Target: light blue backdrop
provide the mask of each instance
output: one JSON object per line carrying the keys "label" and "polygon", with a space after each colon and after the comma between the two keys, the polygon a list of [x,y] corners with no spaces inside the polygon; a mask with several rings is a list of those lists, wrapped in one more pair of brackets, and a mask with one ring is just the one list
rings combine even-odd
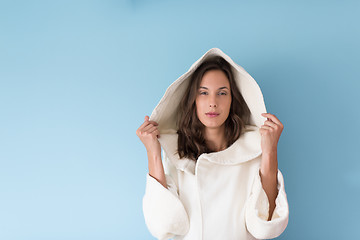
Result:
{"label": "light blue backdrop", "polygon": [[0,1],[0,239],[6,240],[153,239],[146,227],[142,212],[142,205],[147,169],[146,151],[135,132],[163,95],[167,87],[190,67],[192,63],[212,47],[218,47],[249,72],[259,84],[263,92],[268,112],[275,114],[283,123],[285,127],[279,143],[279,167],[284,175],[290,210],[290,219],[288,227],[279,239],[353,239],[358,236],[360,188],[359,126],[360,112],[358,93],[360,89],[358,65],[360,61],[359,1],[149,1]]}

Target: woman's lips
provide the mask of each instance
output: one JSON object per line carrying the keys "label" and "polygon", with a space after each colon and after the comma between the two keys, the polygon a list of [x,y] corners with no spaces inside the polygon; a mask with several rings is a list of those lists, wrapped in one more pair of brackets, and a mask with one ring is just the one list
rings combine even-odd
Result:
{"label": "woman's lips", "polygon": [[214,113],[216,114],[212,113],[207,113],[205,114],[209,117],[216,117],[220,114]]}

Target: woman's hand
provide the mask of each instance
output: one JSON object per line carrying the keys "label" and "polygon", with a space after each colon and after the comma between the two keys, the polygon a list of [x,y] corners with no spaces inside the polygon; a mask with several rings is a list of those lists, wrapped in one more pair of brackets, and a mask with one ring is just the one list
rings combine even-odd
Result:
{"label": "woman's hand", "polygon": [[137,129],[136,134],[140,139],[144,145],[148,153],[157,154],[161,153],[161,146],[158,140],[160,136],[160,134],[158,128],[158,123],[154,121],[149,121],[149,116],[147,115],[146,114],[144,123]]}
{"label": "woman's hand", "polygon": [[284,127],[283,125],[278,119],[275,115],[268,113],[262,113],[261,115],[265,117],[267,117],[267,119],[261,127],[260,129],[261,139],[261,146],[263,154],[270,154],[277,153],[277,145],[281,134]]}
{"label": "woman's hand", "polygon": [[149,169],[149,175],[154,178],[166,188],[167,188],[167,184],[161,156],[161,146],[159,142],[158,138],[160,138],[160,133],[158,129],[158,123],[154,121],[149,121],[149,116],[146,115],[144,123],[137,129],[136,133],[146,148],[148,157]]}
{"label": "woman's hand", "polygon": [[277,157],[277,145],[282,131],[284,127],[282,123],[278,119],[275,115],[268,113],[262,113],[261,115],[268,118],[260,128],[261,137],[262,159],[261,163],[260,172],[262,186],[267,195],[269,202],[269,216],[267,220],[271,220],[274,210],[276,206],[275,200],[278,194],[277,183],[278,164]]}

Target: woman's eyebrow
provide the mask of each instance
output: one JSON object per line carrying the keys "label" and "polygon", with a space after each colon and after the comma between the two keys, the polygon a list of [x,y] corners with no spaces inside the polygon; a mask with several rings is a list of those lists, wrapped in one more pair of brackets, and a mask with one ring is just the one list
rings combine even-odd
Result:
{"label": "woman's eyebrow", "polygon": [[[222,89],[228,89],[228,88],[224,86],[225,87],[220,87],[219,90]],[[203,88],[208,90],[208,88],[203,86],[200,86],[200,88]]]}

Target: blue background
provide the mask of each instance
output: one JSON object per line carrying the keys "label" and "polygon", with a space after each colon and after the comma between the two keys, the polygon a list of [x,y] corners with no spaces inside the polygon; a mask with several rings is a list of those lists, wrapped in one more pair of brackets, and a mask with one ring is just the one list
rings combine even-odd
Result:
{"label": "blue background", "polygon": [[159,101],[168,86],[185,72],[200,57],[212,47],[218,47],[249,72],[262,88],[268,112],[275,114],[285,126],[278,145],[279,168],[283,172],[290,209],[290,220],[287,228],[279,239],[353,239],[358,236],[360,188],[359,127],[360,111],[358,93],[360,89],[358,65],[360,58],[359,1],[156,1],[144,0],[130,1],[0,1],[0,239],[9,240],[74,239],[154,239],[147,230],[143,217],[142,205],[147,169],[146,151],[135,132]]}

